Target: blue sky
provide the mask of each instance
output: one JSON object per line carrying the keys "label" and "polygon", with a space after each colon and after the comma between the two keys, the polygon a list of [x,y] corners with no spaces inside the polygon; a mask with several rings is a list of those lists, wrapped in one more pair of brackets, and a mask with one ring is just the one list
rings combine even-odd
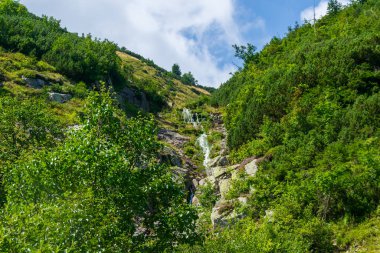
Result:
{"label": "blue sky", "polygon": [[[228,79],[231,73],[237,70],[235,64],[239,64],[238,60],[233,57],[234,52],[231,45],[251,43],[257,46],[259,50],[274,36],[283,37],[287,31],[288,26],[294,26],[296,21],[300,23],[305,19],[311,19],[313,15],[313,8],[314,0],[20,0],[22,4],[26,5],[30,11],[38,15],[44,14],[61,20],[61,24],[73,32],[90,34],[100,38],[106,38],[128,48],[133,51],[153,60],[159,65],[169,70],[174,63],[179,63],[183,72],[192,72],[201,85],[217,87]],[[315,0],[317,17],[324,16],[327,6],[327,0]],[[338,0],[346,4],[349,0]]]}

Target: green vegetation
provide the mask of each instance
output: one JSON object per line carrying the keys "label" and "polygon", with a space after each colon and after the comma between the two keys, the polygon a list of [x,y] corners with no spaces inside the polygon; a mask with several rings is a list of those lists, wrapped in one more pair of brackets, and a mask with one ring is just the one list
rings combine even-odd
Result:
{"label": "green vegetation", "polygon": [[[255,178],[241,180],[235,183],[229,195],[235,197],[253,187],[246,210],[247,220],[208,239],[204,247],[193,252],[329,252],[341,250],[376,251],[380,234],[373,226],[379,226],[380,166],[380,71],[379,33],[380,29],[380,2],[373,0],[363,1],[353,1],[349,7],[342,9],[336,1],[330,1],[328,15],[317,21],[315,25],[307,23],[290,30],[289,34],[283,39],[275,38],[259,53],[255,53],[253,46],[235,47],[237,56],[245,60],[244,67],[212,95],[212,103],[226,108],[225,120],[229,135],[228,143],[233,150],[231,158],[237,163],[250,156],[265,157]],[[268,210],[273,211],[273,219],[265,218]],[[369,236],[365,240],[360,234]]]}
{"label": "green vegetation", "polygon": [[[147,102],[150,112],[161,112],[169,104],[176,107],[207,92],[201,89],[184,85],[151,61],[116,51],[118,46],[110,42],[70,33],[60,27],[59,21],[46,17],[40,18],[28,12],[24,6],[15,1],[0,0],[0,209],[0,252],[156,252],[171,251],[181,243],[195,243],[200,238],[195,229],[197,216],[195,209],[186,202],[187,193],[182,178],[173,178],[173,173],[167,165],[159,163],[158,157],[162,146],[157,140],[157,130],[154,118],[147,115],[127,119],[127,115],[138,115],[141,108],[127,101],[123,93],[126,88],[134,99]],[[65,103],[53,102],[49,97],[50,92],[69,94],[73,97]],[[104,83],[116,93],[111,93],[104,87]]]}
{"label": "green vegetation", "polygon": [[110,78],[116,79],[118,71],[117,56],[115,55],[116,45],[107,41],[93,40],[90,35],[80,37],[76,34],[72,34],[61,28],[59,21],[45,16],[41,18],[29,13],[24,6],[12,0],[2,0],[0,3],[0,25],[1,29],[0,38],[0,45],[6,49],[19,52],[42,59],[55,67],[60,72],[75,80],[91,82],[101,79],[106,80]]}
{"label": "green vegetation", "polygon": [[[42,116],[43,110],[39,111],[34,121],[24,115],[30,122],[28,126],[29,142],[25,144],[22,141],[25,133],[17,132],[22,144],[13,147],[17,150],[9,155],[13,162],[4,171],[4,187],[7,201],[1,211],[0,247],[2,252],[53,251],[85,252],[92,251],[121,252],[137,251],[150,252],[162,252],[184,242],[196,242],[195,221],[197,216],[195,210],[185,202],[185,195],[182,184],[173,181],[171,172],[166,165],[157,163],[157,157],[160,146],[156,140],[156,129],[153,119],[139,117],[126,120],[122,112],[116,109],[109,93],[102,88],[101,93],[91,92],[86,105],[86,109],[79,129],[67,131],[65,139],[55,146],[47,145],[32,154],[29,150],[30,145],[37,143],[34,147],[38,148],[41,142],[46,143],[49,136],[37,129],[48,130],[53,122],[43,121],[46,116]],[[0,119],[20,118],[28,106],[6,98],[2,100],[1,106],[22,108],[15,111],[9,110],[0,110],[6,115]],[[28,157],[14,157],[16,153],[28,152]],[[9,127],[23,127],[9,120]]]}
{"label": "green vegetation", "polygon": [[[59,21],[46,17],[37,17],[16,1],[0,0],[0,252],[7,252],[322,252],[378,252],[380,243],[380,88],[380,4],[378,0],[354,1],[345,9],[336,1],[329,1],[328,14],[314,24],[309,23],[291,28],[285,38],[275,38],[259,53],[253,45],[235,46],[236,56],[244,60],[244,66],[212,96],[198,85],[191,72],[182,74],[177,63],[169,73],[152,61],[109,42],[71,33],[60,27]],[[197,210],[187,203],[183,179],[158,160],[162,145],[157,139],[157,126],[185,135],[190,141],[173,148],[200,168],[189,173],[201,174],[203,158],[195,139],[204,130],[213,146],[211,157],[216,156],[222,147],[223,134],[212,127],[210,114],[218,115],[221,111],[224,115],[231,152],[229,159],[236,164],[249,157],[262,157],[257,174],[251,177],[237,171],[225,196],[228,201],[243,196],[247,198],[247,204],[227,202],[219,208],[226,210],[237,210],[244,218],[226,228],[210,229],[210,213],[218,198],[214,185],[205,184],[197,197],[202,206]],[[186,106],[203,119],[202,128],[197,129],[183,122],[181,112]],[[48,100],[49,91],[72,95],[72,100],[62,104]],[[142,103],[149,102],[146,111],[157,113],[156,119],[146,113],[142,117],[138,103],[128,102],[127,96]],[[27,79],[41,80],[45,84],[37,88],[28,84]]]}

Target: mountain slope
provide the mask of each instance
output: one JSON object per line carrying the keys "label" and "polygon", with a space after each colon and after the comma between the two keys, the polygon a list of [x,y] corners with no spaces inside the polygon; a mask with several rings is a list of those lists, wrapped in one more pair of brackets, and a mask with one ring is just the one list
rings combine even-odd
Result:
{"label": "mountain slope", "polygon": [[[260,160],[257,174],[251,178],[246,176],[232,180],[228,198],[248,197],[246,205],[235,207],[246,220],[216,235],[212,235],[204,247],[194,252],[328,252],[348,250],[366,252],[378,252],[379,225],[380,137],[380,50],[379,23],[380,5],[379,0],[355,1],[349,6],[336,12],[332,12],[314,24],[305,24],[291,29],[284,39],[275,38],[260,52],[249,55],[243,68],[213,94],[212,103],[224,107],[229,146],[233,149],[229,159],[236,164],[247,158]],[[247,54],[253,53],[242,50]]]}

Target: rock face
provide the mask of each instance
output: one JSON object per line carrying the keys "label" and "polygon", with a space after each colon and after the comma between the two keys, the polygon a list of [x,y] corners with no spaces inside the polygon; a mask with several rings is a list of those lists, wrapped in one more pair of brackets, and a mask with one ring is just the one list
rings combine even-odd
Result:
{"label": "rock face", "polygon": [[[253,157],[245,160],[240,164],[228,166],[223,156],[218,156],[209,163],[215,166],[209,168],[211,175],[200,180],[198,184],[203,187],[207,182],[212,184],[219,197],[219,201],[214,206],[210,217],[214,228],[228,226],[235,223],[240,219],[244,218],[245,215],[236,211],[235,206],[247,205],[249,196],[252,192],[240,196],[235,199],[227,199],[228,192],[230,191],[233,181],[238,179],[240,173],[244,173],[247,176],[255,176],[258,170],[258,163],[262,161],[264,158],[257,159]],[[227,157],[225,157],[227,161]]]}
{"label": "rock face", "polygon": [[150,109],[149,103],[145,93],[142,92],[128,87],[125,87],[119,94],[119,101],[122,105],[126,103],[124,102],[127,102],[141,108],[145,111],[149,111]]}
{"label": "rock face", "polygon": [[227,166],[229,163],[227,156],[218,156],[214,158],[208,163],[208,167],[225,166]]}
{"label": "rock face", "polygon": [[183,165],[181,157],[176,151],[171,148],[167,147],[164,147],[160,154],[160,158],[161,162],[166,163],[167,163],[172,166],[181,167],[183,167]]}
{"label": "rock face", "polygon": [[49,99],[52,101],[60,103],[64,103],[70,100],[73,97],[69,94],[65,94],[50,92],[48,93],[49,95]]}
{"label": "rock face", "polygon": [[158,139],[166,142],[173,145],[178,148],[182,148],[186,142],[187,143],[190,139],[191,138],[183,136],[178,133],[175,132],[167,129],[160,129],[158,133]]}
{"label": "rock face", "polygon": [[237,213],[235,209],[234,210],[234,205],[236,201],[230,200],[232,201],[221,200],[216,203],[212,210],[211,214],[211,218],[212,224],[214,229],[218,227],[224,227],[235,224],[239,219],[245,218],[243,217],[246,215]]}

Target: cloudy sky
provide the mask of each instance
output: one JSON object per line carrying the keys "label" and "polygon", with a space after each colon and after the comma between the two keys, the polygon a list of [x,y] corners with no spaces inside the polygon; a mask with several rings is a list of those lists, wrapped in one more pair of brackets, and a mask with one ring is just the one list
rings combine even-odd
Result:
{"label": "cloudy sky", "polygon": [[[72,32],[91,34],[96,37],[108,39],[135,52],[153,60],[157,64],[169,70],[174,63],[178,63],[183,72],[192,72],[201,85],[217,87],[228,79],[231,73],[237,70],[235,65],[242,64],[233,56],[234,52],[230,45],[252,43],[260,49],[274,36],[281,37],[286,33],[288,26],[313,17],[313,5],[315,1],[317,17],[325,15],[328,0],[181,0],[20,0],[22,4],[26,5],[30,11],[38,15],[44,14],[61,20],[61,24]],[[346,4],[349,0],[339,0]]]}

